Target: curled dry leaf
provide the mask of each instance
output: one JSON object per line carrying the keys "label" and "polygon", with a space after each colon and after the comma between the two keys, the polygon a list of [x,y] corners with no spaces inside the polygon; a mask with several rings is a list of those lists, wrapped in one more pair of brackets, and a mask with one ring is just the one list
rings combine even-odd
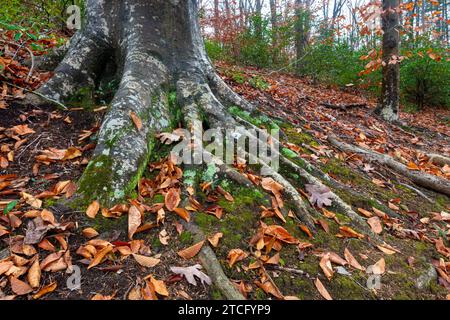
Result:
{"label": "curled dry leaf", "polygon": [[384,258],[382,258],[376,262],[372,267],[371,270],[373,274],[377,275],[381,275],[385,273],[385,262]]}
{"label": "curled dry leaf", "polygon": [[230,268],[237,262],[244,260],[248,255],[247,253],[240,249],[232,249],[229,253],[227,258]]}
{"label": "curled dry leaf", "polygon": [[321,295],[321,296],[327,300],[333,300],[331,296],[326,289],[322,283],[319,279],[320,278],[316,278],[316,281],[315,279],[314,283],[317,289]]}
{"label": "curled dry leaf", "polygon": [[96,266],[101,263],[105,256],[113,250],[113,246],[109,244],[96,253],[93,260],[92,260],[87,269],[90,269]]}
{"label": "curled dry leaf", "polygon": [[89,228],[85,228],[82,232],[83,236],[89,239],[91,239],[97,237],[99,234],[96,230],[90,227]]}
{"label": "curled dry leaf", "polygon": [[47,294],[51,293],[52,292],[57,288],[57,281],[53,282],[48,285],[47,285],[40,290],[34,295],[33,294],[33,299],[35,299],[35,300],[40,298]]}
{"label": "curled dry leaf", "polygon": [[133,254],[134,259],[142,266],[147,267],[153,267],[160,263],[160,259],[158,259],[151,257],[141,255],[137,254]]}
{"label": "curled dry leaf", "polygon": [[330,258],[330,253],[325,253],[327,254],[324,254],[319,264],[328,280],[330,281],[334,273],[331,263]]}
{"label": "curled dry leaf", "polygon": [[366,269],[362,266],[360,264],[347,248],[345,248],[344,252],[344,256],[349,265],[356,269],[363,271]]}
{"label": "curled dry leaf", "polygon": [[37,256],[35,260],[28,271],[27,278],[28,281],[31,287],[35,289],[39,287],[40,286],[41,272],[41,271],[38,258]]}
{"label": "curled dry leaf", "polygon": [[178,252],[177,254],[183,258],[186,259],[190,259],[197,255],[199,253],[203,246],[205,242],[205,240],[204,240],[197,243],[192,246]]}
{"label": "curled dry leaf", "polygon": [[180,190],[175,188],[170,188],[172,189],[169,189],[165,196],[165,204],[166,208],[170,211],[174,211],[175,208],[177,208],[181,200],[180,197]]}
{"label": "curled dry leaf", "polygon": [[218,245],[220,240],[223,236],[223,233],[216,233],[216,234],[210,237],[208,237],[208,240],[213,247],[216,248]]}
{"label": "curled dry leaf", "polygon": [[267,177],[263,178],[261,182],[261,186],[266,190],[272,192],[276,199],[279,207],[282,208],[283,206],[283,202],[282,198],[281,193],[284,189],[284,187],[273,179],[274,178]]}
{"label": "curled dry leaf", "polygon": [[142,122],[138,115],[133,111],[131,111],[130,114],[130,116],[134,124],[138,130],[139,132],[142,128]]}
{"label": "curled dry leaf", "polygon": [[173,210],[177,215],[183,219],[188,222],[190,222],[190,214],[186,209],[182,208],[174,208],[174,210]]}
{"label": "curled dry leaf", "polygon": [[94,219],[98,213],[100,208],[100,205],[98,201],[93,201],[88,207],[86,211],[86,215],[90,218]]}
{"label": "curled dry leaf", "polygon": [[360,238],[360,239],[364,238],[364,235],[357,232],[351,228],[347,226],[341,226],[340,228],[339,226],[340,234],[341,236],[349,238]]}
{"label": "curled dry leaf", "polygon": [[134,235],[141,224],[142,222],[142,217],[141,213],[137,207],[133,205],[131,205],[128,212],[128,237],[131,241],[132,240]]}

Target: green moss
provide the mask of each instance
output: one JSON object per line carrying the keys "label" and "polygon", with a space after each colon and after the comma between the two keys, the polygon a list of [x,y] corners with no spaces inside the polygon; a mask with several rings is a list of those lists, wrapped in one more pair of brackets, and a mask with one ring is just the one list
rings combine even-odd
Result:
{"label": "green moss", "polygon": [[180,235],[179,239],[184,245],[188,245],[192,244],[193,240],[193,238],[192,233],[191,233],[187,231],[183,231]]}
{"label": "green moss", "polygon": [[211,298],[214,300],[224,300],[224,298],[220,290],[215,286],[213,286],[211,290]]}
{"label": "green moss", "polygon": [[287,128],[289,129],[285,129],[285,133],[288,138],[289,142],[295,144],[299,146],[301,146],[304,144],[312,146],[319,146],[319,145],[312,136],[306,133],[302,132],[298,132],[296,128]]}

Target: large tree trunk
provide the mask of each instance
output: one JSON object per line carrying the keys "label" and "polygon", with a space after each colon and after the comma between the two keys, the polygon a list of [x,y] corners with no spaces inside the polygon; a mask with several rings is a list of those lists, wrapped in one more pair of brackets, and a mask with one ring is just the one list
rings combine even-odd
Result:
{"label": "large tree trunk", "polygon": [[381,93],[380,106],[377,111],[386,121],[397,121],[399,117],[399,63],[398,59],[399,55],[399,43],[400,39],[399,32],[399,16],[398,12],[399,4],[399,0],[383,0],[382,28],[384,32],[383,34],[382,47],[383,54],[382,81],[382,89]]}
{"label": "large tree trunk", "polygon": [[[124,200],[132,194],[147,163],[156,133],[169,129],[174,112],[169,109],[167,98],[170,89],[177,90],[178,97],[186,102],[184,110],[187,126],[196,116],[189,110],[196,106],[211,119],[226,121],[226,110],[213,93],[213,89],[222,102],[250,108],[251,106],[234,93],[216,74],[206,54],[197,19],[197,5],[195,0],[180,1],[176,0],[131,0],[127,1],[111,0],[87,0],[87,24],[74,38],[66,55],[55,71],[54,77],[38,90],[40,94],[50,99],[63,102],[87,87],[94,88],[111,66],[115,64],[117,77],[122,81],[101,127],[97,146],[92,159],[79,183],[79,198],[85,203],[93,199],[99,200],[103,205],[108,206]],[[133,112],[144,122],[139,131],[130,119]],[[206,96],[210,99],[207,104],[203,105]]]}

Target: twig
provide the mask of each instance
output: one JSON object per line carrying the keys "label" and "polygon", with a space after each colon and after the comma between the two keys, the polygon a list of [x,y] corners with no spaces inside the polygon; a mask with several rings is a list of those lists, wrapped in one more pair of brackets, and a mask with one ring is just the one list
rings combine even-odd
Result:
{"label": "twig", "polygon": [[38,92],[34,91],[18,86],[7,81],[4,81],[5,83],[14,87],[36,95],[56,105],[61,109],[64,110],[68,110],[68,109],[65,105],[58,101],[45,96],[46,95],[43,95]]}

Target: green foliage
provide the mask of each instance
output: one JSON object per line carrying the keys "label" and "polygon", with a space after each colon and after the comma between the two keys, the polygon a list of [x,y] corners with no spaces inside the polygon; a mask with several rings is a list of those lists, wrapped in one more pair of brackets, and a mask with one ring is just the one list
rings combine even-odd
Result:
{"label": "green foliage", "polygon": [[317,81],[329,84],[344,86],[351,83],[355,84],[361,81],[358,75],[359,72],[364,69],[364,63],[359,59],[363,51],[356,51],[346,44],[327,43],[319,43],[308,48],[307,54],[303,60],[301,69],[302,75],[310,77]]}
{"label": "green foliage", "polygon": [[[17,30],[19,35],[23,30],[23,28],[31,29],[37,34],[44,31],[59,29],[65,29],[67,17],[66,11],[67,7],[74,4],[80,6],[84,13],[84,0],[56,0],[58,1],[50,0],[27,1],[17,0],[2,0],[2,4],[0,7],[0,27],[10,30]],[[28,36],[32,37],[30,33]]]}
{"label": "green foliage", "polygon": [[269,67],[272,63],[271,45],[272,33],[269,27],[269,20],[256,15],[251,18],[250,26],[244,33],[240,35],[239,40],[241,44],[239,57],[236,57],[237,62],[247,65],[262,67]]}
{"label": "green foliage", "polygon": [[[450,62],[446,57],[446,50],[442,47],[433,47],[425,44],[407,53],[410,57],[401,62],[400,71],[401,81],[400,81],[402,96],[405,104],[413,103],[420,109],[423,105],[438,106],[442,106],[450,108]],[[431,49],[431,56],[424,51]],[[432,59],[431,57],[436,57],[440,58]]]}
{"label": "green foliage", "polygon": [[205,47],[208,55],[211,59],[216,60],[226,60],[227,58],[224,52],[224,50],[219,42],[213,40],[207,39],[205,39]]}

